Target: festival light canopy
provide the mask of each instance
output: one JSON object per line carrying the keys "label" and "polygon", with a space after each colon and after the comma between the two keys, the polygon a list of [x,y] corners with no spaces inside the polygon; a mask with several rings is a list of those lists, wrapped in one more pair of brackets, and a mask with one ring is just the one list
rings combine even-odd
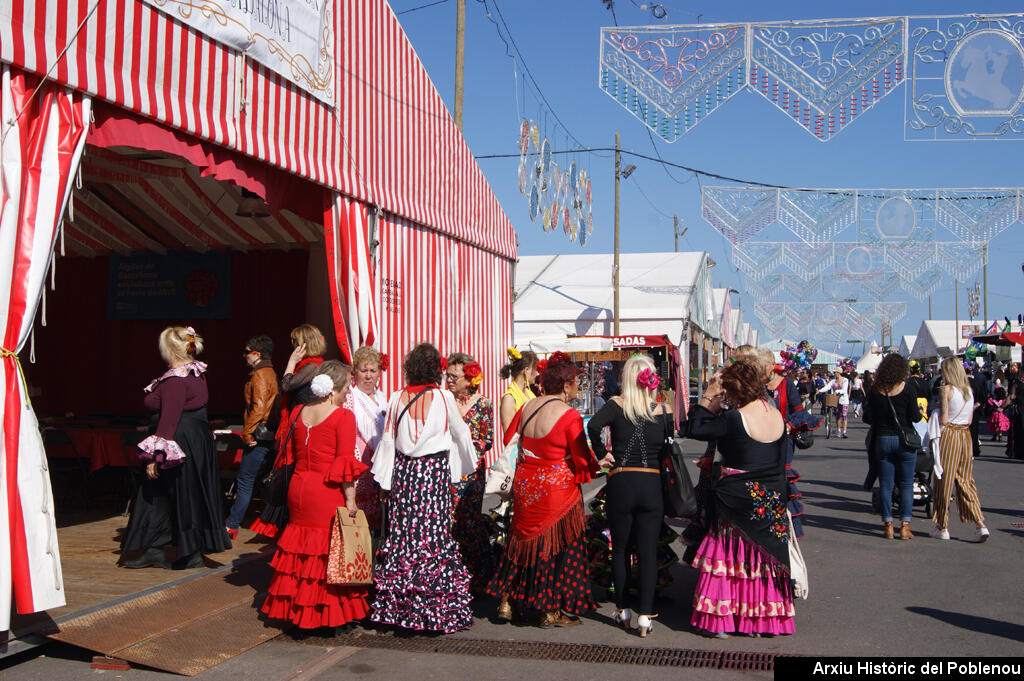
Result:
{"label": "festival light canopy", "polygon": [[609,27],[601,29],[599,86],[667,142],[674,142],[743,89],[756,92],[821,141],[828,141],[906,81],[904,135],[907,140],[1019,139],[1024,137],[1024,14],[896,17],[748,23]]}

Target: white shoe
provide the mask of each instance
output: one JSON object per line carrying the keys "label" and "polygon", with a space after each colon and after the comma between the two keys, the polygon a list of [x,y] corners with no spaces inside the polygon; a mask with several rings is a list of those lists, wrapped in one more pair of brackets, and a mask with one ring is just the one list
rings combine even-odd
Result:
{"label": "white shoe", "polygon": [[637,625],[639,636],[644,639],[652,629],[653,625],[652,619],[656,616],[639,615],[637,619]]}
{"label": "white shoe", "polygon": [[976,529],[973,540],[976,543],[982,543],[986,541],[990,535],[990,533],[987,527],[982,527]]}
{"label": "white shoe", "polygon": [[614,618],[617,624],[621,625],[626,631],[629,631],[631,627],[632,611],[628,608],[617,610],[614,614]]}
{"label": "white shoe", "polygon": [[943,540],[950,540],[950,535],[947,529],[941,529],[937,526],[934,526],[932,530],[929,532],[929,536],[935,538]]}

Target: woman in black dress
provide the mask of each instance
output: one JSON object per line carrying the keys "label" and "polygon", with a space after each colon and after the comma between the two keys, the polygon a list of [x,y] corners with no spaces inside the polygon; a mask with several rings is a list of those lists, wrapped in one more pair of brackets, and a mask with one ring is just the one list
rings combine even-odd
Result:
{"label": "woman in black dress", "polygon": [[129,568],[170,567],[164,551],[164,546],[173,545],[176,550],[175,570],[204,566],[203,554],[224,551],[232,546],[224,525],[218,462],[206,412],[207,396],[206,365],[194,359],[203,349],[203,339],[190,327],[169,327],[160,334],[159,350],[169,369],[145,388],[144,405],[154,413],[151,435],[139,444],[139,458],[145,462],[145,479],[137,494],[121,547],[122,555],[141,551],[142,555],[130,560],[123,560],[121,566]]}
{"label": "woman in black dress", "polygon": [[1010,426],[1007,438],[1006,451],[1007,458],[1024,459],[1024,381],[1015,363],[1006,373],[1006,380],[1008,391],[1008,418]]}

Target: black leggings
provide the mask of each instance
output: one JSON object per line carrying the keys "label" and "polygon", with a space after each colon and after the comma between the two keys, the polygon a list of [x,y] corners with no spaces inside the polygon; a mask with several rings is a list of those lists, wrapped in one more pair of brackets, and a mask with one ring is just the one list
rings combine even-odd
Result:
{"label": "black leggings", "polygon": [[634,548],[638,559],[639,597],[638,614],[652,615],[657,575],[657,545],[663,518],[663,511],[660,475],[653,472],[620,472],[609,477],[607,483],[607,515],[612,541],[612,574],[614,585],[616,606],[620,609],[627,607],[630,571],[628,565],[629,549]]}

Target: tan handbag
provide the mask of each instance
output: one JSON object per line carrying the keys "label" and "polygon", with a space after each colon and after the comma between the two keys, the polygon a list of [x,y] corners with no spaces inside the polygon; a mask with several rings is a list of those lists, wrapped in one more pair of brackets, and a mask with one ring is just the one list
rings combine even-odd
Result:
{"label": "tan handbag", "polygon": [[327,566],[326,580],[328,584],[353,586],[368,585],[372,583],[372,537],[363,511],[359,510],[354,518],[350,516],[346,507],[338,507],[332,524]]}

